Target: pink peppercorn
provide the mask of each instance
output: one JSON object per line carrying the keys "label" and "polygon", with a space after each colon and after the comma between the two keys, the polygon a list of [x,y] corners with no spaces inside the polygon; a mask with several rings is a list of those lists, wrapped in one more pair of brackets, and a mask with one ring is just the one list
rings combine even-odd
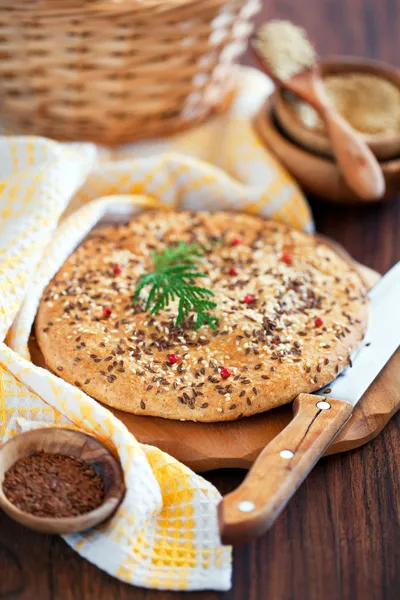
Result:
{"label": "pink peppercorn", "polygon": [[255,299],[255,298],[252,294],[248,294],[244,297],[243,301],[244,303],[249,304],[253,303]]}
{"label": "pink peppercorn", "polygon": [[287,252],[283,252],[282,257],[281,256],[282,261],[289,265],[293,264],[292,263],[292,258],[291,254]]}
{"label": "pink peppercorn", "polygon": [[220,372],[220,376],[224,379],[226,379],[230,377],[231,373],[231,371],[227,368],[222,368]]}
{"label": "pink peppercorn", "polygon": [[169,363],[174,364],[178,362],[179,360],[179,356],[175,354],[170,354],[169,356],[168,354],[168,359]]}

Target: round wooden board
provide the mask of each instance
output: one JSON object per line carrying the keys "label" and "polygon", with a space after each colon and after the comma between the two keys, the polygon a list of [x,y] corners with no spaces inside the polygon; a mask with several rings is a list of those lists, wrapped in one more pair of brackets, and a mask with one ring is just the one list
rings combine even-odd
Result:
{"label": "round wooden board", "polygon": [[[131,433],[142,443],[154,445],[173,456],[196,471],[201,472],[221,468],[249,468],[266,445],[288,424],[292,417],[291,405],[286,405],[268,412],[231,422],[223,423],[202,423],[171,421],[159,418],[138,416],[111,409],[114,414],[126,425]],[[326,455],[354,449],[366,443],[377,435],[400,407],[400,350],[398,350],[357,405],[349,422],[328,449]]]}
{"label": "round wooden board", "polygon": [[[222,468],[249,468],[263,449],[292,419],[292,405],[286,405],[279,408],[251,417],[224,423],[202,423],[174,421],[152,417],[137,416],[112,409],[113,413],[124,423],[132,434],[142,443],[154,445],[173,456],[197,472],[201,472]],[[377,436],[390,419],[400,407],[400,348],[382,371],[358,403],[349,422],[326,451],[326,455],[347,451],[359,447]],[[379,274],[366,267],[355,263],[370,288],[379,278]],[[329,239],[323,238],[348,260],[354,262],[342,247]]]}
{"label": "round wooden board", "polygon": [[[251,417],[224,423],[202,423],[174,421],[155,417],[138,416],[113,409],[110,409],[127,427],[139,442],[156,446],[171,455],[197,472],[201,472],[222,468],[249,468],[266,445],[288,424],[292,417],[291,405],[286,405],[279,408]],[[357,405],[349,422],[327,450],[327,455],[357,448],[377,436],[390,419],[400,407],[400,348],[364,395]],[[331,240],[322,238],[334,247],[342,256],[356,265],[365,280],[370,287],[379,279],[379,274],[364,266],[355,263],[343,248]],[[30,343],[31,358],[35,364],[46,367],[36,342],[32,339]]]}

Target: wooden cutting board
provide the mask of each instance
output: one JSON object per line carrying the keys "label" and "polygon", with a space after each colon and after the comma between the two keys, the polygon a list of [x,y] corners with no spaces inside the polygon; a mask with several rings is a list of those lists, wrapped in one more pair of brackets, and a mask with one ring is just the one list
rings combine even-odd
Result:
{"label": "wooden cutting board", "polygon": [[[263,449],[292,419],[292,405],[285,405],[274,410],[250,417],[231,422],[221,423],[202,423],[173,421],[154,417],[137,416],[112,409],[113,413],[124,423],[132,434],[142,443],[154,445],[173,456],[196,471],[201,472],[221,468],[249,468]],[[347,451],[359,447],[377,436],[390,419],[400,407],[400,348],[388,363],[357,405],[349,422],[327,450],[326,455]],[[364,279],[371,287],[379,278],[378,273],[361,265],[357,265]],[[348,254],[338,245],[329,240],[324,239],[347,259],[351,260]]]}
{"label": "wooden cutting board", "polygon": [[[172,421],[153,417],[137,416],[112,409],[114,414],[122,421],[140,442],[157,446],[198,472],[222,468],[249,468],[266,445],[288,424],[292,417],[291,404],[254,416],[227,423],[200,423]],[[390,419],[400,407],[400,348],[357,405],[349,422],[328,449],[326,455],[350,450],[359,447],[377,436]]]}
{"label": "wooden cutting board", "polygon": [[[154,445],[176,458],[196,471],[201,472],[221,468],[249,468],[266,445],[288,424],[292,417],[292,405],[287,405],[252,417],[224,423],[202,423],[174,421],[160,418],[133,415],[118,410],[110,409],[127,427],[139,442]],[[327,450],[327,455],[357,448],[377,436],[390,419],[400,407],[400,348],[358,403],[349,422]],[[366,267],[356,264],[364,279],[371,287],[379,278],[379,274]],[[40,366],[45,366],[42,355],[35,342],[31,339],[30,348],[32,361]],[[323,238],[345,258],[355,264],[342,247],[331,241]]]}

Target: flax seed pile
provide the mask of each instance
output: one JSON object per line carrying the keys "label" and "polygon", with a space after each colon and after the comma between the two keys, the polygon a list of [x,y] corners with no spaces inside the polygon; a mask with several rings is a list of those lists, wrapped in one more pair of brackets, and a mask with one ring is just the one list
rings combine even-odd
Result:
{"label": "flax seed pile", "polygon": [[85,462],[66,455],[37,452],[19,460],[6,472],[2,486],[4,493],[10,502],[23,511],[39,517],[63,518],[76,516],[90,512],[102,504],[104,497],[104,485],[102,479],[90,465]]}
{"label": "flax seed pile", "polygon": [[[95,230],[67,261],[44,292],[36,321],[36,337],[48,368],[105,404],[128,412],[185,420],[213,421],[230,420],[264,411],[290,401],[301,392],[311,392],[329,383],[349,362],[349,355],[363,337],[367,315],[366,289],[358,273],[329,247],[308,236],[278,224],[242,214],[171,212],[143,213],[128,225]],[[176,328],[177,303],[154,316],[144,310],[147,291],[143,290],[138,305],[131,302],[139,276],[152,269],[151,250],[159,251],[180,241],[201,243],[209,249],[199,261],[199,271],[208,274],[201,284],[214,292],[217,306],[213,313],[220,320],[216,332],[207,325],[193,331],[194,316]]]}

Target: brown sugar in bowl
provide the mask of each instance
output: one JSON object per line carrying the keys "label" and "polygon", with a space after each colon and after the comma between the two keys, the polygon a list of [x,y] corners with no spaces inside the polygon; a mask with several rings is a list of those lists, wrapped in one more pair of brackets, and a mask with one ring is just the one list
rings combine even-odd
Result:
{"label": "brown sugar in bowl", "polygon": [[[283,89],[278,88],[276,94],[275,115],[281,126],[295,142],[309,150],[329,157],[333,156],[331,142],[326,132],[308,127],[297,114],[291,105],[291,103]],[[380,61],[351,57],[335,57],[321,62],[322,75],[361,74],[376,76],[392,83],[400,89],[400,70]],[[372,134],[360,133],[377,158],[381,161],[387,161],[392,158],[400,155],[400,131],[391,133],[376,133]]]}
{"label": "brown sugar in bowl", "polygon": [[[113,514],[122,500],[125,492],[125,488],[122,470],[118,459],[96,438],[84,432],[56,427],[36,429],[17,435],[0,447],[0,508],[12,518],[25,526],[38,532],[54,534],[67,534],[87,530],[103,522]],[[46,453],[66,455],[87,463],[100,475],[104,486],[104,498],[100,506],[91,511],[78,516],[57,518],[51,517],[40,517],[21,510],[8,500],[3,489],[3,483],[6,472],[19,460],[33,454],[41,451]]]}
{"label": "brown sugar in bowl", "polygon": [[[335,203],[354,204],[365,204],[349,187],[345,181],[339,168],[333,160],[310,151],[299,145],[284,132],[277,122],[274,113],[276,98],[276,92],[264,103],[254,120],[254,127],[262,141],[276,156],[306,192],[321,199]],[[385,178],[386,192],[383,198],[377,199],[377,202],[387,202],[400,192],[400,156],[394,159],[380,163]]]}

